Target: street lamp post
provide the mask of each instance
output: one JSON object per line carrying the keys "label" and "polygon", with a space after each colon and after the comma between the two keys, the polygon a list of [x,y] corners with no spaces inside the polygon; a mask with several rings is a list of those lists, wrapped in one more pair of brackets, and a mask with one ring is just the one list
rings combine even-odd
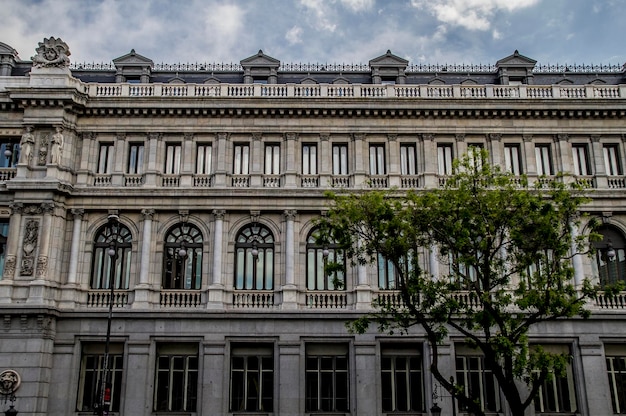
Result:
{"label": "street lamp post", "polygon": [[109,305],[105,346],[103,364],[103,374],[101,379],[101,383],[99,410],[99,414],[103,416],[108,415],[111,401],[111,391],[112,387],[110,365],[110,344],[114,296],[115,276],[117,252],[117,242],[119,231],[119,217],[115,214],[108,215],[109,239],[109,247],[107,253],[110,257],[109,284],[110,293],[109,300]]}

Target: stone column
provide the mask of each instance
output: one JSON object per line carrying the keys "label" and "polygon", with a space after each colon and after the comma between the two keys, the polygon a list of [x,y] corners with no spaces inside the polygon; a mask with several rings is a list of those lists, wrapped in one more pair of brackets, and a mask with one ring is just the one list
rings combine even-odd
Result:
{"label": "stone column", "polygon": [[608,189],[608,180],[605,163],[603,146],[601,142],[601,137],[596,135],[591,136],[592,145],[591,154],[592,167],[592,171],[595,175],[596,183],[596,187],[599,189]]}
{"label": "stone column", "polygon": [[353,134],[352,139],[353,146],[352,153],[348,155],[348,162],[352,157],[353,163],[351,167],[353,170],[348,172],[354,177],[353,184],[354,188],[364,186],[367,179],[366,166],[368,166],[366,162],[369,162],[369,156],[366,144],[366,136],[363,134]]}
{"label": "stone column", "polygon": [[297,212],[294,210],[284,210],[284,217],[286,221],[285,246],[284,248],[285,258],[285,284],[282,289],[283,295],[282,309],[297,309],[297,286],[295,283],[295,255],[296,249],[294,246],[294,225],[295,217]]}
{"label": "stone column", "polygon": [[281,161],[284,167],[285,165],[284,176],[284,182],[283,186],[287,188],[293,188],[297,187],[297,173],[298,175],[297,167],[302,163],[297,163],[298,157],[297,150],[298,136],[296,133],[286,133],[284,137],[285,138],[284,142],[285,144]]}
{"label": "stone column", "polygon": [[41,203],[41,209],[43,216],[40,232],[39,248],[35,272],[35,279],[30,282],[27,303],[41,305],[48,303],[53,302],[52,298],[47,292],[47,283],[49,276],[50,263],[49,258],[51,234],[55,230],[52,226],[52,214],[55,208],[54,203]]}
{"label": "stone column", "polygon": [[193,175],[195,172],[195,151],[194,147],[195,143],[194,135],[191,133],[185,133],[183,142],[181,148],[182,155],[181,162],[180,181],[180,185],[184,187],[189,187],[193,186]]}
{"label": "stone column", "polygon": [[537,176],[537,168],[535,150],[535,146],[533,140],[533,135],[523,135],[524,149],[526,164],[526,171],[529,176]]}
{"label": "stone column", "polygon": [[436,246],[432,245],[430,248],[429,253],[429,269],[431,276],[436,279],[439,277],[439,268],[438,251]]}
{"label": "stone column", "polygon": [[487,137],[488,141],[487,148],[490,154],[491,162],[494,166],[500,166],[504,169],[504,159],[502,153],[502,134],[488,134]]}
{"label": "stone column", "polygon": [[213,257],[212,280],[208,290],[208,298],[207,307],[210,309],[219,309],[223,308],[223,296],[224,286],[222,280],[222,257],[223,249],[222,245],[223,241],[223,223],[225,214],[225,210],[213,210],[214,222]]}
{"label": "stone column", "polygon": [[423,161],[423,167],[424,181],[423,186],[426,188],[434,188],[438,186],[437,175],[438,171],[437,166],[437,146],[434,134],[423,134],[422,137],[423,151],[421,157]]}
{"label": "stone column", "polygon": [[320,177],[320,181],[319,183],[320,187],[327,187],[331,186],[332,182],[332,162],[333,164],[332,155],[332,147],[330,143],[330,136],[327,134],[321,134],[319,138],[319,144],[320,148],[318,154],[320,170],[319,171]]}
{"label": "stone column", "polygon": [[574,272],[574,281],[576,288],[580,288],[585,278],[584,273],[584,267],[583,263],[582,254],[578,254],[578,249],[576,245],[576,239],[579,234],[578,226],[573,223],[570,224],[572,237],[571,245],[571,249],[573,256],[572,260]]}
{"label": "stone column", "polygon": [[145,184],[148,186],[157,186],[157,176],[160,169],[157,164],[157,159],[159,144],[160,140],[162,136],[160,133],[149,133],[148,138],[145,157],[146,157],[148,162],[145,177]]}
{"label": "stone column", "polygon": [[229,135],[228,133],[216,133],[216,149],[214,152],[215,155],[220,155],[220,157],[215,157],[214,160],[215,171],[214,176],[214,186],[219,187],[226,186],[226,181],[228,170],[229,162],[232,162],[232,155],[229,151],[228,141]]}
{"label": "stone column", "polygon": [[[356,293],[357,301],[356,308],[363,310],[371,309],[372,301],[372,297],[371,286],[368,280],[367,266],[363,264],[357,264],[357,282]],[[358,244],[360,247],[363,243],[359,239]]]}
{"label": "stone column", "polygon": [[70,285],[76,285],[77,279],[78,261],[80,246],[80,237],[82,224],[82,220],[84,215],[84,209],[72,209],[71,213],[73,216],[74,220],[71,244],[70,260],[67,284]]}
{"label": "stone column", "polygon": [[111,179],[112,185],[117,186],[124,186],[124,172],[125,168],[124,164],[125,160],[124,157],[125,151],[126,137],[126,133],[118,133],[115,140],[114,147],[114,159],[112,168],[111,173]]}
{"label": "stone column", "polygon": [[143,217],[143,228],[140,261],[139,280],[137,285],[135,288],[135,295],[132,308],[145,308],[150,306],[150,293],[151,285],[149,280],[150,274],[151,253],[152,239],[152,223],[155,212],[155,209],[143,209],[141,213]]}
{"label": "stone column", "polygon": [[400,187],[401,185],[400,174],[401,170],[400,163],[400,146],[397,139],[397,135],[393,134],[388,134],[387,136],[388,148],[387,175],[389,178],[389,187]]}
{"label": "stone column", "polygon": [[24,207],[22,203],[14,203],[16,202],[10,204],[11,214],[6,246],[5,263],[3,274],[3,280],[12,280],[15,274],[20,230],[22,214]]}
{"label": "stone column", "polygon": [[262,137],[262,133],[253,133],[250,150],[250,172],[249,170],[250,178],[250,187],[262,187],[263,179],[263,173],[264,153]]}

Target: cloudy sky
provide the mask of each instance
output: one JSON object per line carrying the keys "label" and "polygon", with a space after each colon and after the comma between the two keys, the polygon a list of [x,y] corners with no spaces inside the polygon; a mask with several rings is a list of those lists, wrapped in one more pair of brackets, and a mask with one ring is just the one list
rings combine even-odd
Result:
{"label": "cloudy sky", "polygon": [[38,42],[50,36],[60,37],[69,45],[72,62],[107,62],[133,49],[157,63],[200,62],[238,62],[262,49],[265,53],[285,63],[365,63],[389,50],[413,63],[494,63],[515,50],[544,64],[569,63],[622,64],[626,62],[626,0],[0,0],[0,41],[16,48],[21,59],[28,60],[33,56]]}

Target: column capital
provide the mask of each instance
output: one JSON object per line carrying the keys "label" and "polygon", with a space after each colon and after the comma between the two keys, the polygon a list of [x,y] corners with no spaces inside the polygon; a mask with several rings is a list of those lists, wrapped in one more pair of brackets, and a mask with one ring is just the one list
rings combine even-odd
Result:
{"label": "column capital", "polygon": [[287,221],[291,220],[291,221],[295,220],[296,214],[297,214],[297,210],[285,210],[284,212],[284,216]]}
{"label": "column capital", "polygon": [[423,134],[422,135],[422,139],[425,140],[431,141],[431,142],[435,140],[435,135],[431,133],[425,133]]}
{"label": "column capital", "polygon": [[252,139],[256,141],[260,141],[262,138],[262,133],[260,132],[256,132],[252,133]]}
{"label": "column capital", "polygon": [[213,210],[212,213],[215,219],[218,220],[223,220],[225,215],[226,210],[221,210],[215,209],[217,210]]}
{"label": "column capital", "polygon": [[54,212],[55,204],[51,202],[45,202],[41,204],[41,209],[44,214],[51,214]]}
{"label": "column capital", "polygon": [[319,136],[321,141],[329,141],[330,139],[330,135],[328,134],[320,134]]}
{"label": "column capital", "polygon": [[23,212],[24,208],[24,204],[20,202],[13,202],[9,204],[9,208],[11,209],[11,214],[20,214]]}
{"label": "column capital", "polygon": [[527,134],[526,135],[522,135],[522,139],[523,141],[529,143],[527,142],[532,142],[533,138],[533,135]]}
{"label": "column capital", "polygon": [[72,208],[70,211],[74,218],[77,219],[81,219],[84,217],[85,211],[83,208]]}
{"label": "column capital", "polygon": [[289,132],[284,134],[284,138],[287,140],[297,140],[299,136],[298,133]]}
{"label": "column capital", "polygon": [[143,215],[144,220],[152,220],[154,215],[155,215],[155,209],[142,209],[141,211],[142,217]]}
{"label": "column capital", "polygon": [[217,140],[226,140],[230,137],[230,133],[224,132],[220,132],[216,133]]}
{"label": "column capital", "polygon": [[491,134],[487,134],[487,139],[491,141],[497,141],[497,142],[501,141],[502,137],[502,134],[500,133],[489,133]]}

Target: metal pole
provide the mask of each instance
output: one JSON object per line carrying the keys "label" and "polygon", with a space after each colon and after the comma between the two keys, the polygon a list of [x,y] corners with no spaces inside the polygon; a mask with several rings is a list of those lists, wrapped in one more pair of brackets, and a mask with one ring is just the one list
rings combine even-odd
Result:
{"label": "metal pole", "polygon": [[[103,364],[103,375],[101,379],[100,402],[99,415],[109,415],[111,384],[111,374],[109,360],[110,362],[110,344],[114,296],[115,273],[116,269],[117,247],[117,234],[118,216],[113,214],[108,217],[111,242],[107,253],[110,258],[109,289],[110,293],[106,337]],[[107,387],[109,388],[108,400],[105,400]]]}

